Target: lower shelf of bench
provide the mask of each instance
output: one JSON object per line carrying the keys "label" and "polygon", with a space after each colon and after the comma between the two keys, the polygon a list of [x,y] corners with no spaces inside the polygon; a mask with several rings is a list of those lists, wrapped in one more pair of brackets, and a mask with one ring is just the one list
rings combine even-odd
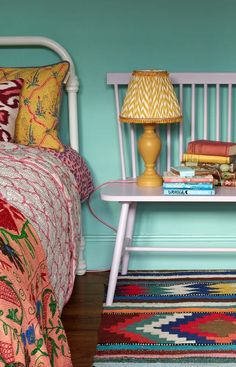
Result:
{"label": "lower shelf of bench", "polygon": [[101,189],[101,199],[105,201],[124,202],[236,202],[236,188],[228,187],[216,187],[216,194],[211,196],[205,196],[183,195],[163,195],[163,187],[152,188],[148,188],[140,187],[134,182],[130,183],[125,181],[121,183],[109,183]]}

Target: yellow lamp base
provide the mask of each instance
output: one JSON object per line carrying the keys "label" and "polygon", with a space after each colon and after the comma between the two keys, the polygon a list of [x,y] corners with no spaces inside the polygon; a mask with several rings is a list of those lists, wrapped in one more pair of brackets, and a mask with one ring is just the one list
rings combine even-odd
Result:
{"label": "yellow lamp base", "polygon": [[143,159],[145,164],[145,170],[142,175],[138,177],[137,182],[138,186],[147,187],[155,187],[162,186],[163,181],[161,176],[157,174],[155,169],[156,161],[161,149],[161,141],[159,136],[155,132],[155,124],[144,124],[144,131],[143,135],[139,138],[138,146],[139,152]]}
{"label": "yellow lamp base", "polygon": [[147,187],[155,187],[162,186],[163,182],[163,180],[161,176],[156,173],[157,174],[150,175],[152,176],[144,174],[140,175],[137,179],[137,184],[138,186]]}

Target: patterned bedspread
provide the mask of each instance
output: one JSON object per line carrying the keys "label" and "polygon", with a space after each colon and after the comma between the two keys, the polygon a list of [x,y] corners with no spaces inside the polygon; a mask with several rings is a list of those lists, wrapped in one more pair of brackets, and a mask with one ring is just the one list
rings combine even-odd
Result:
{"label": "patterned bedspread", "polygon": [[59,312],[48,274],[46,257],[38,236],[30,223],[19,210],[13,207],[4,200],[0,198],[0,367],[72,367],[70,354],[65,333],[60,319]]}
{"label": "patterned bedspread", "polygon": [[46,151],[8,143],[0,142],[0,192],[2,197],[15,207],[29,220],[39,237],[46,254],[50,280],[55,293],[56,298],[61,309],[72,293],[77,262],[78,245],[80,242],[80,204],[75,180],[73,175],[67,167],[61,164],[61,161]]}

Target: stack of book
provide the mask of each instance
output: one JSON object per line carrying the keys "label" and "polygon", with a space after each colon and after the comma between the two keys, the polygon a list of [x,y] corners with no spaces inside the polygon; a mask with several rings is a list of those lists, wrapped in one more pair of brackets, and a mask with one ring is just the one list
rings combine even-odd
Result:
{"label": "stack of book", "polygon": [[215,193],[214,183],[214,179],[211,174],[201,175],[196,175],[194,169],[190,167],[180,166],[175,167],[171,167],[171,170],[165,173],[163,177],[163,191],[164,195],[183,195],[181,196],[190,195],[214,195]]}
{"label": "stack of book", "polygon": [[196,140],[190,142],[187,147],[187,151],[183,155],[182,159],[182,163],[185,167],[189,167],[195,169],[195,174],[199,175],[212,174],[215,179],[215,184],[221,186],[229,186],[236,187],[236,143],[230,142],[217,141],[205,140]]}

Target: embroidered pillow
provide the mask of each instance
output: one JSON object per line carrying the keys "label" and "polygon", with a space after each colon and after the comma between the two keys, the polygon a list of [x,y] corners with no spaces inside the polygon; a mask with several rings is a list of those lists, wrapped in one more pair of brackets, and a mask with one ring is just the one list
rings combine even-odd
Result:
{"label": "embroidered pillow", "polygon": [[57,130],[61,100],[62,86],[69,69],[69,64],[67,61],[51,65],[36,67],[2,68],[0,68],[0,82],[17,78],[25,79],[19,105],[19,111],[16,122],[15,138],[15,142],[22,145],[35,146],[53,149],[59,151],[63,151],[63,146],[58,137]]}
{"label": "embroidered pillow", "polygon": [[5,82],[0,83],[0,141],[10,142],[14,142],[15,128],[15,124],[19,108],[19,103],[20,95],[23,84],[23,79],[18,79],[14,80],[10,80]]}

